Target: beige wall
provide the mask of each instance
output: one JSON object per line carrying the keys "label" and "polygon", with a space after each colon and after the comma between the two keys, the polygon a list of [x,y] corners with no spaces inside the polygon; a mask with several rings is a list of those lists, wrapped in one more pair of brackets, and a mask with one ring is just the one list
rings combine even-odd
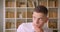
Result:
{"label": "beige wall", "polygon": [[0,0],[0,32],[3,32],[3,0]]}

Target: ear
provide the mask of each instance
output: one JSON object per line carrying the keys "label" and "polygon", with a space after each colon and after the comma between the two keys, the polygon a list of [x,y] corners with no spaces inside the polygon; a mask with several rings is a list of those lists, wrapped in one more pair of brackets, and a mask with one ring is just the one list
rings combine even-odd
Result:
{"label": "ear", "polygon": [[48,21],[48,17],[47,16],[45,23]]}

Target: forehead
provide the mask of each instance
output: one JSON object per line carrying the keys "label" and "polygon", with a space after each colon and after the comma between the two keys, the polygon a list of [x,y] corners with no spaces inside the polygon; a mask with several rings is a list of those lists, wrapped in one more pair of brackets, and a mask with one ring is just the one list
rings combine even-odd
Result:
{"label": "forehead", "polygon": [[33,17],[43,17],[46,16],[42,13],[33,12]]}

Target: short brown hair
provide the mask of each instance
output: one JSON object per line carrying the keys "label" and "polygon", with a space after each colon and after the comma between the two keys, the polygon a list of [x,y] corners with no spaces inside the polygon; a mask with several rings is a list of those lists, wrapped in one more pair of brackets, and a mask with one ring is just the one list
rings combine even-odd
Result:
{"label": "short brown hair", "polygon": [[46,7],[41,5],[40,5],[36,7],[35,7],[34,11],[40,13],[44,13],[46,16],[48,13],[48,11]]}

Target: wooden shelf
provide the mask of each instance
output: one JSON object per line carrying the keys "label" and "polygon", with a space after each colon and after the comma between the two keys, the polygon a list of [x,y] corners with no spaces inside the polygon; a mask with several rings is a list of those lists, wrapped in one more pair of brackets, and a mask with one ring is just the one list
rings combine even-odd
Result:
{"label": "wooden shelf", "polygon": [[57,23],[58,23],[57,19],[50,19],[48,23],[49,28],[53,29],[57,29]]}
{"label": "wooden shelf", "polygon": [[7,30],[4,32],[16,32],[16,30]]}
{"label": "wooden shelf", "polygon": [[42,5],[47,7],[47,0],[38,0],[38,5]]}
{"label": "wooden shelf", "polygon": [[15,7],[15,0],[5,0],[5,7]]}
{"label": "wooden shelf", "polygon": [[55,8],[49,8],[49,12],[48,15],[49,13],[49,18],[58,18],[58,11],[57,10],[59,9]]}
{"label": "wooden shelf", "polygon": [[17,0],[16,3],[16,7],[27,7],[27,5],[26,0]]}
{"label": "wooden shelf", "polygon": [[28,9],[24,8],[17,8],[16,17],[17,18],[26,18],[27,12],[26,10]]}
{"label": "wooden shelf", "polygon": [[58,0],[48,0],[48,6],[51,7],[58,7]]}
{"label": "wooden shelf", "polygon": [[5,23],[6,27],[4,28],[9,29],[15,29],[15,20],[13,19],[6,19]]}

